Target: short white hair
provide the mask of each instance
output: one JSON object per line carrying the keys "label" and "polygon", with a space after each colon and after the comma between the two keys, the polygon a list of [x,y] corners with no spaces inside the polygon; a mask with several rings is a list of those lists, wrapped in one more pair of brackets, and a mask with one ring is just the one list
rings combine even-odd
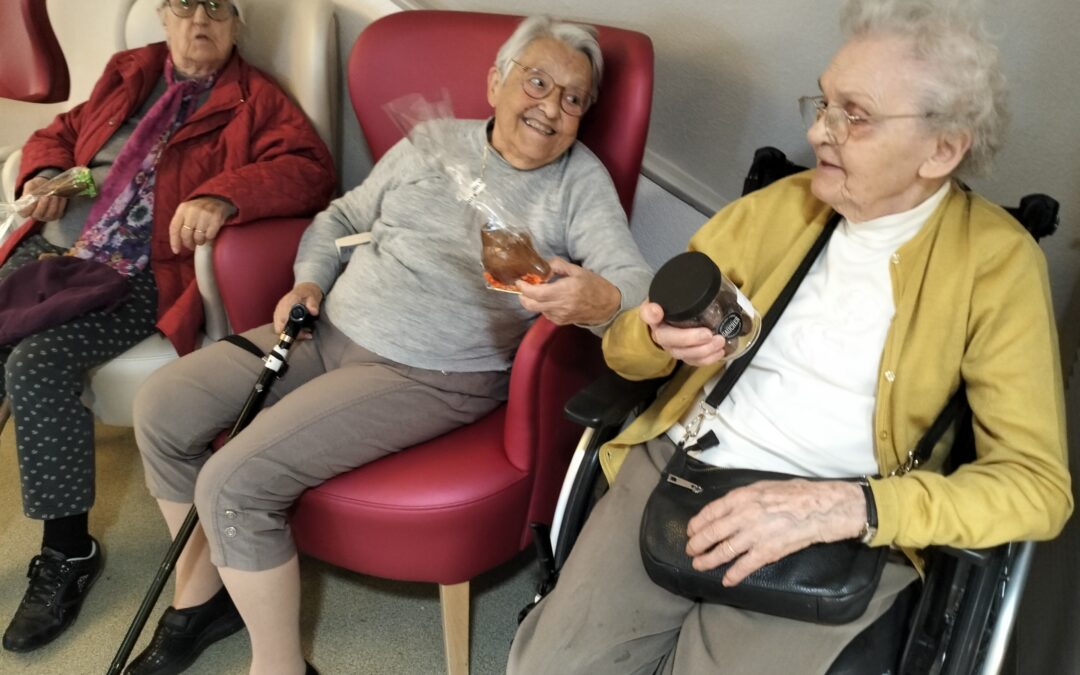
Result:
{"label": "short white hair", "polygon": [[590,95],[593,102],[597,100],[603,73],[603,57],[597,38],[597,29],[591,25],[557,21],[548,16],[538,15],[525,18],[510,37],[500,48],[496,56],[495,66],[504,80],[511,69],[511,59],[516,59],[533,41],[543,38],[552,38],[558,40],[570,48],[584,53],[590,61],[592,81]]}
{"label": "short white hair", "polygon": [[847,37],[856,39],[876,35],[889,35],[902,37],[911,43],[913,56],[927,68],[927,77],[920,79],[918,96],[924,112],[933,113],[925,120],[933,129],[946,132],[970,132],[973,145],[958,167],[957,172],[977,175],[988,172],[994,156],[1002,145],[1007,124],[1007,89],[996,46],[992,44],[977,14],[978,0],[849,0],[842,14],[841,25]]}

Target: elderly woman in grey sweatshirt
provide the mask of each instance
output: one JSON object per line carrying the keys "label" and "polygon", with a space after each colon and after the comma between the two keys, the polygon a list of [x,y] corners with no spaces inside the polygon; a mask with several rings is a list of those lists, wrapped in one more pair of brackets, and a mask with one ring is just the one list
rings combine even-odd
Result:
{"label": "elderly woman in grey sweatshirt", "polygon": [[[449,144],[441,152],[478,179],[472,190],[497,205],[507,221],[527,229],[538,251],[550,262],[555,279],[542,285],[519,282],[520,296],[488,291],[482,276],[480,238],[457,185],[413,144],[402,140],[379,161],[365,181],[318,216],[304,235],[294,266],[296,286],[279,301],[272,323],[244,334],[262,350],[272,347],[292,305],[302,303],[322,320],[312,339],[294,348],[288,372],[272,391],[273,415],[262,415],[212,458],[206,446],[237,415],[262,364],[245,350],[224,342],[196,352],[157,372],[140,391],[135,410],[137,440],[143,455],[148,485],[174,535],[193,501],[203,520],[178,565],[176,592],[150,646],[131,671],[143,675],[190,662],[206,646],[247,624],[253,651],[252,673],[313,673],[301,655],[298,625],[299,583],[297,552],[287,528],[287,510],[303,491],[341,473],[476,420],[506,400],[512,355],[532,321],[541,313],[557,324],[577,324],[600,332],[622,310],[642,302],[651,273],[634,244],[612,182],[599,160],[576,139],[580,119],[596,96],[603,66],[593,29],[534,17],[523,22],[500,51],[488,77],[488,97],[495,114],[489,121],[437,121],[434,136]],[[372,243],[358,247],[344,267],[334,240],[369,231]]]}

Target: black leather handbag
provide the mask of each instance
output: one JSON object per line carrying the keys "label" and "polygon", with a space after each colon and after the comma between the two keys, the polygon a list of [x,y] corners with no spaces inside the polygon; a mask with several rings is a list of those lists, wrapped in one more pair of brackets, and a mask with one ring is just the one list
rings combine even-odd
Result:
{"label": "black leather handbag", "polygon": [[797,476],[746,469],[721,468],[699,461],[680,448],[668,463],[659,483],[648,500],[641,525],[640,544],[643,563],[651,579],[665,589],[695,600],[719,603],[798,620],[830,624],[849,623],[864,613],[876,589],[889,552],[889,547],[869,548],[856,539],[812,545],[758,569],[737,585],[724,587],[722,577],[733,562],[702,572],[692,568],[691,559],[686,553],[688,523],[705,505],[732,490],[762,480],[788,480]]}
{"label": "black leather handbag", "polygon": [[[686,530],[689,520],[706,505],[734,489],[763,480],[784,480],[805,477],[746,469],[716,467],[697,460],[680,444],[647,502],[641,523],[640,546],[643,564],[652,581],[669,591],[696,600],[724,604],[792,619],[829,624],[849,623],[864,613],[878,585],[890,548],[884,547],[869,548],[856,539],[812,545],[756,570],[735,586],[725,587],[721,580],[732,562],[707,571],[694,570],[685,551],[688,539]],[[749,352],[729,366],[704,403],[715,411],[768,335],[837,224],[840,216],[834,215],[762,321],[761,335]],[[964,401],[962,388],[951,400],[897,473],[907,472],[926,459]]]}

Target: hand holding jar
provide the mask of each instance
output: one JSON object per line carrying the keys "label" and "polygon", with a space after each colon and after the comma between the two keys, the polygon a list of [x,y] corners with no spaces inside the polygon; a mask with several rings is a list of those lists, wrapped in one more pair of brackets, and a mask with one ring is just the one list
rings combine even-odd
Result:
{"label": "hand holding jar", "polygon": [[[732,360],[744,354],[755,341],[760,331],[760,316],[739,289],[722,275],[715,263],[705,254],[698,252],[686,252],[676,256],[663,265],[655,276],[650,287],[649,297],[662,311],[664,324],[679,328],[707,328],[712,334],[724,338],[722,359]],[[643,307],[642,318],[653,327],[651,311]],[[678,344],[674,348],[691,346]],[[676,358],[682,358],[673,351]]]}

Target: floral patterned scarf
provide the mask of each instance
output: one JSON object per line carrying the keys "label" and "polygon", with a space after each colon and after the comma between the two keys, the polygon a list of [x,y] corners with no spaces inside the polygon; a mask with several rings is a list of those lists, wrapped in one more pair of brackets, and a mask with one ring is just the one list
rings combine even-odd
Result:
{"label": "floral patterned scarf", "polygon": [[172,60],[170,55],[165,62],[164,72],[167,88],[138,124],[118,155],[103,184],[101,193],[90,212],[79,238],[70,251],[70,255],[103,263],[112,267],[122,275],[133,276],[147,267],[150,255],[150,238],[153,220],[156,166],[162,152],[172,134],[183,124],[194,109],[199,95],[213,86],[218,74],[202,79],[177,80]]}

